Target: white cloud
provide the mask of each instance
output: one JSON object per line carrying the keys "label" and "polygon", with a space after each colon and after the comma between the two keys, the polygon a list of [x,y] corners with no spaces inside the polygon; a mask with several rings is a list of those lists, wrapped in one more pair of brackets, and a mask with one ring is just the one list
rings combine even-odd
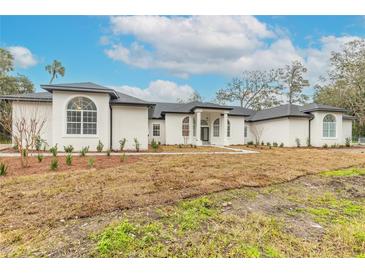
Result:
{"label": "white cloud", "polygon": [[164,69],[177,76],[184,77],[200,74],[215,74],[233,76],[240,74],[243,70],[266,69],[281,67],[290,63],[294,60],[301,60],[308,69],[308,77],[312,86],[317,82],[320,75],[325,75],[328,68],[331,52],[339,50],[344,43],[357,38],[353,36],[325,36],[320,38],[312,45],[302,48],[295,46],[290,37],[290,33],[285,29],[269,26],[252,16],[192,16],[188,17],[176,16],[169,17],[163,16],[118,16],[110,18],[110,28],[113,38],[121,38],[125,36],[132,36],[135,41],[129,44],[122,44],[116,39],[105,50],[105,54],[110,58],[138,68],[149,69]]}
{"label": "white cloud", "polygon": [[174,82],[162,80],[151,81],[147,88],[143,89],[136,87],[128,86],[112,87],[116,90],[129,95],[134,96],[141,99],[154,102],[162,101],[163,102],[175,102],[179,99],[188,99],[194,94],[194,90],[191,86],[187,85],[178,85]]}
{"label": "white cloud", "polygon": [[216,73],[232,74],[236,72],[237,61],[241,58],[250,56],[259,49],[263,50],[269,46],[264,43],[264,39],[272,39],[277,36],[263,23],[251,16],[200,16],[186,17],[176,16],[172,17],[156,16],[119,16],[110,18],[110,26],[112,33],[116,36],[133,35],[136,41],[127,46],[120,43],[115,43],[105,50],[107,56],[118,61],[141,68],[160,68],[168,70],[177,75],[186,76],[191,74]]}
{"label": "white cloud", "polygon": [[38,63],[35,57],[29,49],[24,47],[18,46],[13,46],[7,48],[13,56],[14,58],[14,62],[15,66],[22,68],[28,68],[34,66]]}

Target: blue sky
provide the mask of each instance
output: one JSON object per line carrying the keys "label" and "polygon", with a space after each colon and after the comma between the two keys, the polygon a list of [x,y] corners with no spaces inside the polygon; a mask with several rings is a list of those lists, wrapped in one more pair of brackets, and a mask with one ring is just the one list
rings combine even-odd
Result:
{"label": "blue sky", "polygon": [[[325,73],[331,51],[339,49],[343,43],[353,39],[365,37],[365,18],[360,16],[292,16],[192,17],[186,16],[150,17],[67,16],[0,16],[0,46],[11,50],[16,60],[16,72],[26,75],[34,82],[38,91],[40,84],[48,82],[50,78],[43,67],[54,59],[60,60],[66,68],[65,78],[57,79],[54,83],[91,81],[100,84],[114,87],[124,92],[147,99],[158,101],[164,100],[171,101],[189,96],[193,90],[197,90],[206,100],[211,99],[216,91],[224,86],[230,79],[246,69],[268,69],[282,66],[294,59],[300,59],[309,68],[308,78],[313,85],[320,75]],[[310,88],[305,91],[309,94],[314,90]]]}

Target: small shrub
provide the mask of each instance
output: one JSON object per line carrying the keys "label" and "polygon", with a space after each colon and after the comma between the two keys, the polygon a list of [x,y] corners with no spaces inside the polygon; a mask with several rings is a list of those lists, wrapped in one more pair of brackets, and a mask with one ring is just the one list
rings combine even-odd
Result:
{"label": "small shrub", "polygon": [[34,145],[36,150],[39,151],[41,150],[42,145],[44,141],[44,140],[41,139],[40,135],[37,135],[36,139],[35,137],[35,143]]}
{"label": "small shrub", "polygon": [[5,163],[0,163],[0,176],[6,176],[8,167]]}
{"label": "small shrub", "polygon": [[112,151],[108,150],[107,149],[106,154],[109,158],[111,156],[111,152]]}
{"label": "small shrub", "polygon": [[182,144],[180,144],[179,143],[178,148],[182,148]]}
{"label": "small shrub", "polygon": [[99,140],[97,147],[96,146],[97,152],[102,152],[104,147],[103,143]]}
{"label": "small shrub", "polygon": [[325,144],[321,147],[326,148],[328,148],[328,146],[329,145]]}
{"label": "small shrub", "polygon": [[89,158],[88,161],[88,166],[89,168],[93,168],[94,167],[95,159],[96,158]]}
{"label": "small shrub", "polygon": [[197,145],[194,145],[195,150],[197,147]]}
{"label": "small shrub", "polygon": [[278,147],[278,143],[277,142],[273,142],[273,147]]}
{"label": "small shrub", "polygon": [[348,138],[348,136],[345,140],[345,145],[346,147],[350,147],[351,145],[351,138]]}
{"label": "small shrub", "polygon": [[331,148],[337,148],[337,144],[333,144],[332,143]]}
{"label": "small shrub", "polygon": [[134,138],[134,143],[136,151],[139,152],[140,150],[140,144],[137,138]]}
{"label": "small shrub", "polygon": [[247,142],[247,144],[248,146],[253,145],[254,145],[254,142],[252,141],[251,141]]}
{"label": "small shrub", "polygon": [[124,152],[120,157],[120,162],[125,162],[127,158],[127,157]]}
{"label": "small shrub", "polygon": [[267,142],[266,145],[270,147],[271,147],[271,143],[269,142]]}
{"label": "small shrub", "polygon": [[120,151],[123,151],[125,146],[126,140],[126,138],[124,138],[119,141],[120,147]]}
{"label": "small shrub", "polygon": [[67,146],[64,146],[64,151],[67,153],[72,153],[74,151],[74,147],[71,145]]}
{"label": "small shrub", "polygon": [[262,140],[261,145],[262,146],[264,146],[264,142]]}
{"label": "small shrub", "polygon": [[41,163],[43,161],[44,157],[42,154],[38,154],[37,157],[38,162]]}
{"label": "small shrub", "polygon": [[52,152],[53,157],[56,157],[58,152],[58,146],[56,143],[56,145],[50,148],[49,151],[51,154]]}
{"label": "small shrub", "polygon": [[[158,149],[159,148],[159,144],[153,139],[152,138],[151,146],[156,153]],[[190,146],[193,147],[193,145]]]}
{"label": "small shrub", "polygon": [[81,157],[85,157],[89,150],[89,146],[85,147],[82,147],[80,151],[80,155]]}
{"label": "small shrub", "polygon": [[69,167],[70,166],[72,165],[73,157],[71,154],[67,154],[69,155],[66,155],[66,163]]}
{"label": "small shrub", "polygon": [[58,167],[58,159],[57,158],[53,158],[51,161],[50,168],[52,170],[56,170]]}
{"label": "small shrub", "polygon": [[284,143],[280,143],[280,147],[283,148],[284,147]]}
{"label": "small shrub", "polygon": [[300,139],[298,138],[295,139],[296,145],[298,148],[301,146]]}

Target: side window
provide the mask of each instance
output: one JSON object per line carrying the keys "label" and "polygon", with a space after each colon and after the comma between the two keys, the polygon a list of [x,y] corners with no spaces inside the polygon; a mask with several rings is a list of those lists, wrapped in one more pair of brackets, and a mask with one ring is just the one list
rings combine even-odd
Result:
{"label": "side window", "polygon": [[160,136],[160,124],[153,124],[153,136],[157,137]]}

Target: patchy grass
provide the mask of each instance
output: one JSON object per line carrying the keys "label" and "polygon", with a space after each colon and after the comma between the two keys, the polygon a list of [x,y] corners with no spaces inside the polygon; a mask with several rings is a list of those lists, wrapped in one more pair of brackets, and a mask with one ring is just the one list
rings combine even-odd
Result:
{"label": "patchy grass", "polygon": [[327,171],[321,172],[321,175],[326,176],[334,176],[338,177],[343,176],[354,176],[365,175],[365,168],[351,168],[347,169],[344,169]]}
{"label": "patchy grass", "polygon": [[[284,149],[262,150],[260,154],[238,155],[168,156],[136,157],[134,161],[119,162],[107,168],[98,168],[98,159],[92,169],[79,170],[57,172],[6,178],[0,179],[1,194],[0,199],[0,255],[5,256],[71,256],[90,256],[90,250],[96,250],[93,256],[148,256],[163,257],[168,256],[191,257],[294,257],[317,256],[344,257],[359,256],[365,253],[361,248],[358,233],[363,227],[364,185],[362,176],[342,177],[319,177],[324,181],[328,180],[333,183],[325,187],[321,183],[280,184],[302,176],[332,169],[364,164],[365,155],[346,153],[338,150]],[[122,231],[131,224],[133,232],[124,232],[126,241],[113,245],[115,228],[125,221]],[[110,215],[119,213],[128,215],[118,219],[107,234],[100,233],[101,227],[111,223]],[[323,250],[315,233],[310,233],[313,229],[308,221],[303,224],[301,220],[309,220],[322,226],[320,242],[325,246]],[[337,251],[331,249],[331,237],[338,237],[346,247]],[[97,234],[95,243],[85,236],[86,231]],[[202,199],[179,202],[180,200],[208,194]],[[148,244],[142,240],[146,235],[149,240],[151,232],[154,244]],[[86,220],[94,225],[86,230],[83,225]],[[149,208],[151,215],[146,217],[145,207]],[[130,246],[124,251],[120,249],[121,245]],[[161,228],[152,232],[149,226]],[[262,188],[249,188],[244,186],[262,186]],[[232,203],[232,206],[222,206],[223,203]],[[103,234],[104,244],[97,244],[102,238]],[[316,239],[308,244],[308,237]],[[88,245],[80,247],[80,240]],[[94,245],[107,247],[99,250]]]}
{"label": "patchy grass", "polygon": [[[231,151],[224,148],[223,148],[212,146],[203,146],[183,145],[160,145],[158,149],[157,148],[157,152],[228,152]],[[148,151],[151,152],[155,152],[155,151],[150,145]]]}

